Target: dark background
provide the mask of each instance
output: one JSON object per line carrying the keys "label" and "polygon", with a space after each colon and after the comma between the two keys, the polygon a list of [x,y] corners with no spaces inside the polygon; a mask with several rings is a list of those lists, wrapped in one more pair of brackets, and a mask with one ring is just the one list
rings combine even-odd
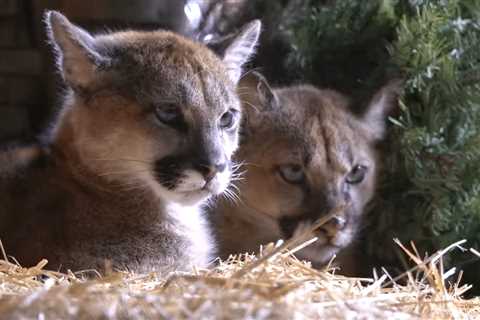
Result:
{"label": "dark background", "polygon": [[[368,39],[359,41],[362,45],[360,50],[354,46],[331,46],[332,41],[327,37],[319,42],[325,42],[326,47],[317,48],[323,60],[312,69],[298,68],[298,61],[289,62],[294,47],[291,42],[289,30],[299,22],[294,19],[304,20],[302,13],[309,1],[301,0],[102,0],[0,0],[0,144],[13,140],[32,141],[48,124],[61,102],[62,84],[53,67],[53,58],[45,34],[45,27],[42,19],[45,9],[59,10],[73,22],[94,33],[127,29],[153,30],[158,28],[169,29],[201,41],[220,38],[235,31],[245,23],[259,17],[263,24],[260,45],[254,60],[247,68],[261,71],[273,85],[287,85],[297,82],[308,81],[320,86],[327,86],[350,94],[358,88],[364,88],[368,78],[386,53],[383,35],[375,35],[375,44]],[[186,5],[192,5],[199,10],[200,16],[197,20],[186,17]],[[322,5],[330,1],[317,1]],[[351,60],[351,54],[357,58]],[[344,58],[345,52],[350,54]],[[367,98],[371,92],[366,92]]]}
{"label": "dark background", "polygon": [[60,103],[62,84],[53,67],[51,51],[47,44],[42,16],[45,9],[59,10],[72,21],[93,32],[100,32],[127,28],[144,29],[167,28],[186,33],[185,27],[189,25],[183,10],[186,1],[144,0],[85,0],[81,1],[55,0],[0,0],[0,143],[11,140],[29,140],[42,131]]}
{"label": "dark background", "polygon": [[[247,68],[262,71],[274,85],[286,85],[308,79],[308,74],[297,74],[298,68],[290,68],[285,62],[292,48],[286,32],[296,17],[301,17],[307,1],[301,0],[113,0],[0,0],[0,144],[13,140],[25,142],[34,140],[48,124],[60,104],[63,90],[59,75],[55,72],[51,50],[46,40],[44,24],[42,20],[44,11],[48,9],[58,10],[73,22],[94,33],[127,29],[153,30],[158,28],[169,29],[197,40],[218,39],[235,31],[245,23],[256,18],[261,18],[263,24],[260,45],[254,60]],[[321,79],[315,79],[314,83],[321,86],[330,85],[341,91],[345,76],[338,81],[339,75],[350,73],[331,71],[333,63],[326,61],[315,74],[321,75]],[[188,17],[185,8],[191,4],[200,11],[200,17],[196,20]],[[358,75],[348,76],[356,82],[359,74],[369,74],[355,64]],[[329,1],[319,0],[318,3],[328,3]],[[331,55],[337,57],[338,49]]]}

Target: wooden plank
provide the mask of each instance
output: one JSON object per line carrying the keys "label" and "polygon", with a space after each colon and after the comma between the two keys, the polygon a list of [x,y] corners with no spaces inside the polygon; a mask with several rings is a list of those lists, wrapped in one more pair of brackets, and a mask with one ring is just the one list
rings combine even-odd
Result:
{"label": "wooden plank", "polygon": [[0,0],[0,16],[4,17],[5,16],[11,16],[19,13],[22,0]]}
{"label": "wooden plank", "polygon": [[30,129],[30,125],[28,115],[28,111],[27,107],[23,106],[16,106],[0,105],[0,138],[16,136],[20,135],[29,131]]}
{"label": "wooden plank", "polygon": [[39,50],[29,49],[4,49],[0,51],[0,74],[28,75],[37,75],[42,73],[43,67],[43,63],[41,54]]}
{"label": "wooden plank", "polygon": [[4,77],[0,76],[0,103],[11,105],[35,105],[40,103],[45,98],[44,89],[39,77],[35,76],[27,77],[14,77],[16,76]]}
{"label": "wooden plank", "polygon": [[24,19],[20,19],[13,17],[8,17],[0,19],[0,48],[25,48],[31,45],[27,28],[27,23]]}
{"label": "wooden plank", "polygon": [[119,21],[144,24],[151,24],[160,23],[165,19],[171,17],[176,16],[183,11],[183,1],[158,0],[154,1],[150,0],[138,0],[134,1],[128,0],[105,0],[97,1],[93,0],[75,1],[65,0],[60,2],[59,9],[68,17],[74,20],[83,21],[93,21],[97,20],[104,21]]}

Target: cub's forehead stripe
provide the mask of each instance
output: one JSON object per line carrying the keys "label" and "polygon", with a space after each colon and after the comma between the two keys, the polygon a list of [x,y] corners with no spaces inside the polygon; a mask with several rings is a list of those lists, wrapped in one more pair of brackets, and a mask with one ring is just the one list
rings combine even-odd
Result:
{"label": "cub's forehead stripe", "polygon": [[192,77],[188,77],[178,82],[177,90],[182,98],[182,103],[188,106],[193,102],[197,104],[202,103],[209,107],[216,109],[217,106],[221,107],[230,103],[231,98],[226,88],[220,80],[207,70],[201,70]]}
{"label": "cub's forehead stripe", "polygon": [[181,101],[184,106],[189,106],[192,101],[204,101],[203,87],[202,85],[202,90],[198,90],[199,84],[201,85],[202,81],[196,77],[192,79],[185,79],[179,82],[177,91],[179,91],[183,101]]}
{"label": "cub's forehead stripe", "polygon": [[[310,142],[314,146],[315,158],[326,165],[331,166],[339,170],[345,171],[352,165],[353,157],[352,151],[350,145],[352,142],[348,135],[337,130],[333,126],[331,123],[321,125],[322,120],[320,119],[320,115],[313,117],[313,121],[311,121]],[[329,119],[331,122],[333,119]]]}

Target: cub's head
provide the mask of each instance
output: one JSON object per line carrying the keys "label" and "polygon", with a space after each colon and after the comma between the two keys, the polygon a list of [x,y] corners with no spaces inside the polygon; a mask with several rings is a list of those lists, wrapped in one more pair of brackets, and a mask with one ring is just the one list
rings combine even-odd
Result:
{"label": "cub's head", "polygon": [[395,103],[397,84],[384,87],[372,99],[363,115],[356,116],[348,110],[350,103],[345,97],[331,90],[320,90],[310,86],[296,86],[272,91],[261,76],[252,76],[250,80],[245,80],[245,87],[254,87],[256,92],[252,95],[250,90],[241,98],[245,100],[245,143],[240,149],[238,157],[246,167],[245,178],[241,185],[240,196],[251,209],[253,213],[267,217],[274,221],[279,238],[290,238],[302,224],[312,223],[338,206],[347,205],[344,212],[317,231],[318,241],[299,252],[299,256],[309,259],[317,266],[323,265],[341,249],[350,244],[357,230],[366,205],[373,198],[379,164],[376,148],[379,141],[384,138],[387,117]]}
{"label": "cub's head", "polygon": [[213,194],[220,194],[228,186],[231,170],[231,157],[238,144],[238,129],[241,116],[240,105],[236,92],[236,85],[241,74],[241,68],[253,52],[260,33],[260,21],[254,21],[247,25],[225,43],[220,51],[215,53],[203,45],[166,31],[142,32],[127,31],[94,36],[72,24],[62,15],[57,12],[46,12],[46,20],[49,37],[56,50],[58,67],[68,89],[65,105],[58,124],[54,129],[54,141],[60,148],[74,154],[79,165],[111,184],[130,189],[151,187],[165,200],[172,200],[186,205],[193,204]]}

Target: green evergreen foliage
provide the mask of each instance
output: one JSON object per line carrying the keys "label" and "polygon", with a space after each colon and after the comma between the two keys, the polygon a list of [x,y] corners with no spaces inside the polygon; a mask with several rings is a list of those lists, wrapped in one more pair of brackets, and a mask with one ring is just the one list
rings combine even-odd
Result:
{"label": "green evergreen foliage", "polygon": [[[388,209],[378,213],[380,219],[387,219],[391,225],[384,229],[406,241],[413,240],[420,249],[431,251],[446,246],[457,240],[467,238],[469,246],[480,248],[480,77],[480,38],[480,1],[425,1],[414,6],[414,14],[403,16],[397,30],[397,40],[391,45],[392,63],[403,73],[405,80],[405,92],[401,102],[401,115],[392,121],[395,125],[393,137],[395,147],[388,157],[390,176],[381,196]],[[462,263],[461,257],[455,257],[457,265]]]}
{"label": "green evergreen foliage", "polygon": [[[400,112],[392,118],[391,135],[385,161],[385,179],[381,186],[379,198],[367,238],[367,253],[383,263],[397,259],[392,238],[397,237],[405,242],[414,241],[420,252],[430,252],[464,238],[468,240],[468,246],[480,248],[480,0],[395,1],[391,0],[343,1],[306,1],[302,19],[293,19],[291,24],[283,27],[291,46],[285,61],[288,70],[296,72],[297,78],[319,85],[356,93],[365,88],[369,90],[387,78],[401,76],[405,81],[404,93],[400,100]],[[465,263],[466,254],[453,257],[457,266],[468,267],[471,261]]]}
{"label": "green evergreen foliage", "polygon": [[366,86],[371,82],[373,77],[382,77],[389,57],[385,47],[394,36],[395,15],[394,8],[390,2],[373,0],[369,1],[338,1],[331,5],[326,5],[316,1],[309,1],[309,9],[304,10],[302,19],[293,20],[285,29],[291,44],[291,50],[286,62],[292,74],[296,74],[298,78],[302,78],[321,86],[331,86],[343,91],[355,91]]}

